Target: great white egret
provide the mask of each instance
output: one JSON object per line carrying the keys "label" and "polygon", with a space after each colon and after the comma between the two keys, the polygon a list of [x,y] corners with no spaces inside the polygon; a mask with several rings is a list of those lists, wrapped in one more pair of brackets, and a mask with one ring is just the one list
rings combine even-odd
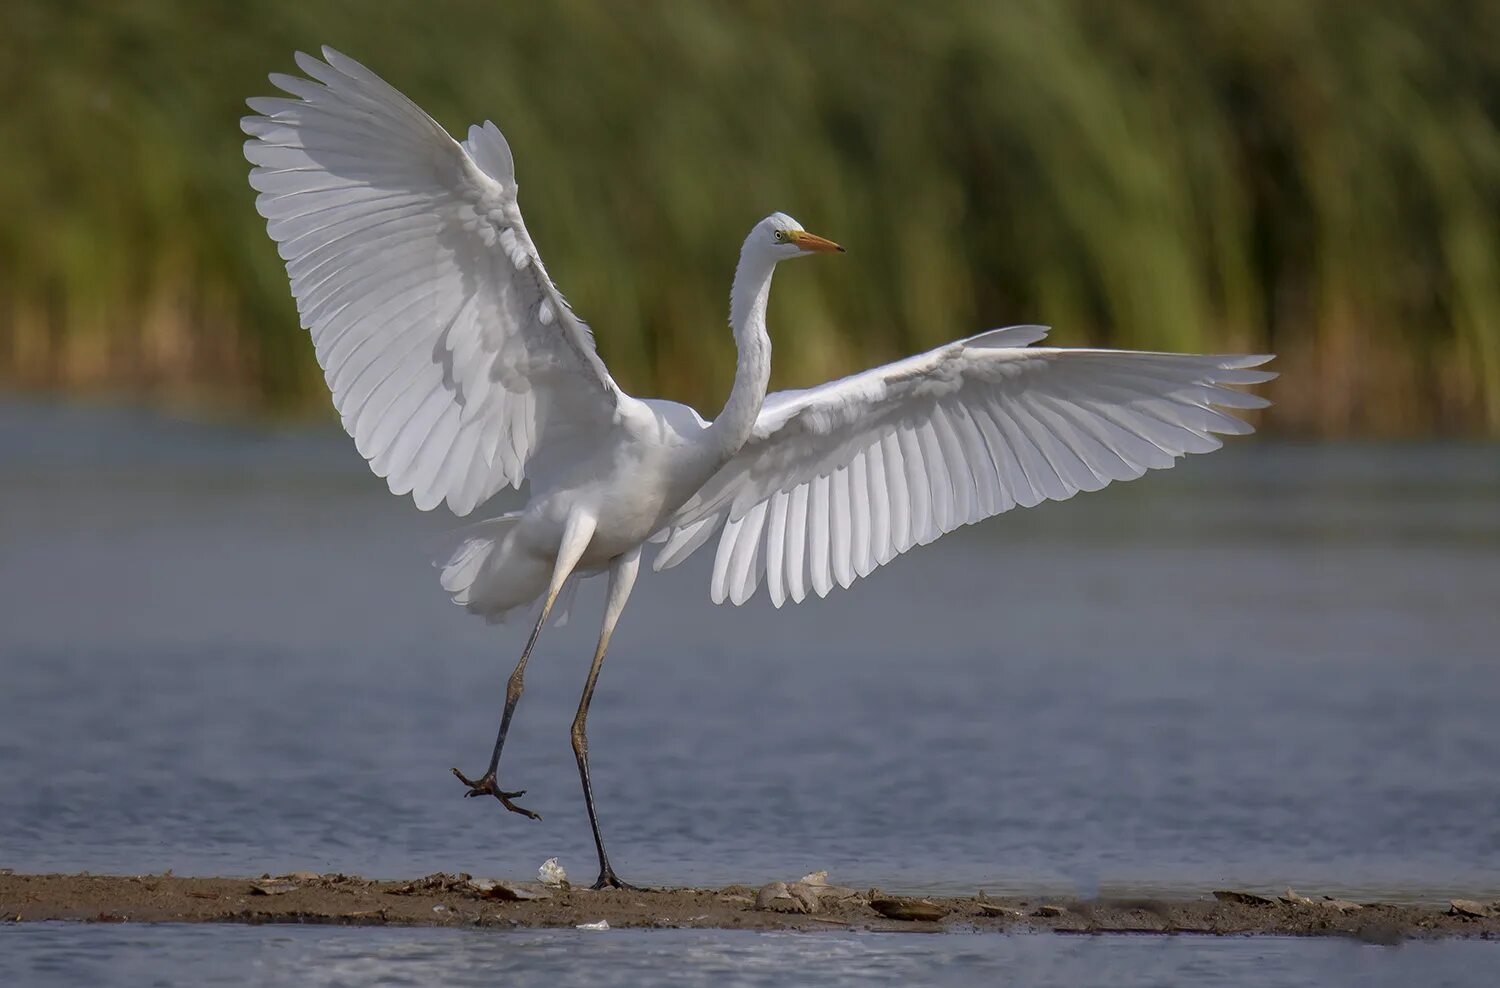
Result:
{"label": "great white egret", "polygon": [[462,528],[439,560],[442,587],[471,612],[496,619],[541,600],[540,614],[508,683],[498,736],[485,774],[473,781],[454,769],[470,796],[491,795],[512,811],[536,818],[496,782],[499,760],[537,638],[569,580],[609,571],[602,630],[572,726],[572,740],[601,869],[595,888],[622,887],[605,853],[590,783],[586,719],[606,648],[637,576],[644,544],[661,543],[652,568],[671,568],[718,534],[710,596],[743,604],[763,582],[775,606],[846,586],[915,545],[1011,508],[1071,497],[1220,446],[1213,433],[1248,434],[1250,426],[1216,408],[1253,409],[1267,402],[1229,387],[1268,381],[1264,356],[1224,356],[1034,347],[1047,331],[1034,325],[993,330],[820,386],[766,395],[772,357],[765,316],[773,272],[781,260],[843,250],[778,211],[757,223],[743,243],[731,290],[730,320],[739,356],[729,400],[712,423],[684,404],[623,393],[596,353],[591,333],[551,282],[520,214],[511,150],[493,122],[471,127],[462,144],[407,98],[363,65],[325,46],[322,61],[299,52],[295,61],[308,78],[273,73],[269,80],[291,97],[249,99],[244,150],[259,211],[285,262],[292,290],[343,423],[375,473],[425,511],[443,503],[461,517],[507,486],[531,482],[525,508]]}

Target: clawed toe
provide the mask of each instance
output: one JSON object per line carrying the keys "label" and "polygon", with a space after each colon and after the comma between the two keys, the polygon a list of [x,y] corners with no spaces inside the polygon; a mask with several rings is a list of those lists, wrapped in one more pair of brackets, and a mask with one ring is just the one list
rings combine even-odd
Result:
{"label": "clawed toe", "polygon": [[606,873],[602,873],[591,888],[596,891],[602,890],[606,888],[612,888],[626,891],[641,892],[649,891],[618,879],[611,870]]}
{"label": "clawed toe", "polygon": [[468,778],[455,767],[451,770],[457,779],[469,788],[465,794],[466,798],[487,795],[495,796],[506,809],[535,820],[541,820],[540,814],[515,804],[512,800],[524,796],[526,790],[508,791],[499,789],[494,774],[488,774],[476,781]]}

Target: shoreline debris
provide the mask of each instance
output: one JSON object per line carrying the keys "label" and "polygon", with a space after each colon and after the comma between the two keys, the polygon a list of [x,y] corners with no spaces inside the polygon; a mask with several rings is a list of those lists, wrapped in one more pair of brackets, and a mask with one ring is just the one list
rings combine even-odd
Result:
{"label": "shoreline debris", "polygon": [[922,921],[933,922],[941,920],[950,913],[950,908],[925,899],[873,898],[869,904],[876,912],[889,919],[904,921]]}
{"label": "shoreline debris", "polygon": [[538,869],[538,878],[541,883],[548,886],[561,887],[567,884],[567,876],[557,857],[553,857],[546,860]]}

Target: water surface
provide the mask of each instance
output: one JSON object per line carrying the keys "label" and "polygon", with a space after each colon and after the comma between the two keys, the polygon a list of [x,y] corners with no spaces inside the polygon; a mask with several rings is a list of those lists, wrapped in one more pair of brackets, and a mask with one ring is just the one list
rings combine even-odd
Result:
{"label": "water surface", "polygon": [[1362,988],[1436,988],[1487,984],[1499,951],[1494,944],[1476,941],[1415,942],[1389,948],[1336,939],[1012,935],[804,934],[721,931],[481,931],[294,927],[92,926],[40,925],[0,930],[0,983],[36,986],[95,984],[201,987],[267,985],[505,986],[584,984],[597,988],[655,985],[936,985],[1015,984],[1068,986],[1103,982],[1118,988],[1169,985],[1358,985]]}
{"label": "water surface", "polygon": [[[848,884],[925,892],[1156,890],[1190,895],[1231,884],[1396,899],[1500,895],[1500,651],[1500,451],[1492,446],[1307,446],[1242,442],[1131,484],[991,520],[916,551],[828,600],[776,611],[761,598],[740,610],[709,603],[705,558],[639,582],[604,671],[590,721],[598,801],[619,872],[632,882],[680,885],[792,878],[819,868]],[[390,496],[337,433],[181,424],[144,414],[13,403],[0,410],[0,865],[20,870],[228,874],[305,869],[406,877],[441,870],[524,877],[555,855],[576,879],[592,879],[592,849],[567,734],[597,628],[601,587],[585,587],[570,625],[543,635],[501,773],[544,818],[534,823],[462,795],[448,768],[482,771],[523,630],[487,627],[445,601],[424,558],[423,542],[450,521]],[[337,952],[345,934],[323,931],[286,949]]]}

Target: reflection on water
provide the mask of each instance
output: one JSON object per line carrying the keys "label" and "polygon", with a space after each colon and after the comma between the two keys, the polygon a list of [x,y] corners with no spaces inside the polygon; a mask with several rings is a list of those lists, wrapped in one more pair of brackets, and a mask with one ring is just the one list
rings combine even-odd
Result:
{"label": "reflection on water", "polygon": [[[1494,447],[1235,445],[1162,475],[966,528],[820,603],[776,611],[762,600],[739,610],[709,604],[705,560],[641,580],[606,665],[590,724],[600,809],[617,867],[629,881],[670,884],[754,881],[826,868],[842,883],[922,890],[1201,890],[1235,884],[1397,898],[1500,892],[1500,736],[1494,720],[1500,705],[1500,457]],[[520,630],[487,628],[445,601],[422,554],[423,541],[447,522],[388,495],[339,435],[180,425],[136,414],[0,405],[0,702],[0,867],[111,872],[252,873],[308,868],[400,877],[440,870],[523,877],[556,854],[576,877],[591,877],[592,850],[567,735],[597,626],[600,587],[581,593],[572,625],[544,635],[505,759],[502,782],[526,790],[539,824],[463,798],[447,767],[483,765]]]}

